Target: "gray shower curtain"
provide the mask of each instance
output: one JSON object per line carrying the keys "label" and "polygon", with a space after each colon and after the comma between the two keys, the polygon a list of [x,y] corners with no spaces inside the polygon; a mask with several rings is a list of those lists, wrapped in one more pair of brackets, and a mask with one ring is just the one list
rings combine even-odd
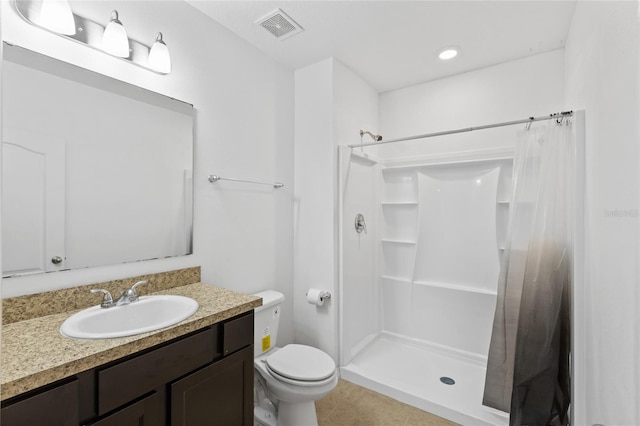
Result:
{"label": "gray shower curtain", "polygon": [[567,425],[570,399],[569,353],[570,347],[570,302],[573,216],[575,140],[571,123],[563,119],[559,123],[553,120],[544,126],[534,127],[519,134],[514,159],[513,190],[510,209],[509,237],[502,260],[498,286],[498,296],[488,359],[483,404],[510,413],[510,426],[522,426]]}

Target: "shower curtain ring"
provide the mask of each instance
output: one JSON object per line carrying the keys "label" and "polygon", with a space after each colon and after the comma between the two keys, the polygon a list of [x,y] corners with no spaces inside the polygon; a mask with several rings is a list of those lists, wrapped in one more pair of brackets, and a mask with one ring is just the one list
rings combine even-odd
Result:
{"label": "shower curtain ring", "polygon": [[527,131],[530,130],[532,123],[534,119],[534,117],[530,117],[528,118],[532,121],[529,121],[526,125],[526,129]]}

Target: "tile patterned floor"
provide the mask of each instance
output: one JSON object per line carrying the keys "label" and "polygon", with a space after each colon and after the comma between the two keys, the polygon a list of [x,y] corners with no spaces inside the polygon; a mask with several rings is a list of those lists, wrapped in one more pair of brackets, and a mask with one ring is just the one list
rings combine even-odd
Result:
{"label": "tile patterned floor", "polygon": [[456,424],[449,421],[364,388],[341,379],[335,390],[328,396],[315,402],[319,426],[455,426]]}

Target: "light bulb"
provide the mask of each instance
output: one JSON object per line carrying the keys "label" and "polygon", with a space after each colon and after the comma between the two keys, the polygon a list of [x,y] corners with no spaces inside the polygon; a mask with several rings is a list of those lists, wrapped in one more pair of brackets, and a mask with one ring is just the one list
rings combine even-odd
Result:
{"label": "light bulb", "polygon": [[130,56],[129,47],[129,40],[122,22],[119,21],[118,16],[118,12],[114,10],[111,15],[111,19],[104,31],[102,39],[102,49],[107,52],[115,56],[126,58]]}
{"label": "light bulb", "polygon": [[171,60],[168,48],[163,39],[162,33],[158,33],[156,40],[152,46],[150,51],[148,60],[149,62],[149,66],[156,71],[165,74],[169,74],[171,71]]}
{"label": "light bulb", "polygon": [[40,16],[37,23],[46,28],[57,33],[68,35],[73,35],[76,33],[75,20],[69,4],[67,0],[43,0],[40,12]]}

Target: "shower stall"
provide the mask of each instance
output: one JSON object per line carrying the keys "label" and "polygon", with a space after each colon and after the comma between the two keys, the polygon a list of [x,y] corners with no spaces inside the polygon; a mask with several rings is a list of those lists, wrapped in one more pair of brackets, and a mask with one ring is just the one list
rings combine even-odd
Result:
{"label": "shower stall", "polygon": [[[513,145],[518,129],[511,126],[457,135],[444,135],[421,141],[407,141],[394,144],[339,148],[340,280],[340,361],[342,378],[461,424],[470,425],[508,425],[508,414],[482,405],[486,365],[496,300],[500,261],[507,236],[512,179]],[[497,141],[493,148],[447,151],[442,146],[472,147],[480,139]]]}

